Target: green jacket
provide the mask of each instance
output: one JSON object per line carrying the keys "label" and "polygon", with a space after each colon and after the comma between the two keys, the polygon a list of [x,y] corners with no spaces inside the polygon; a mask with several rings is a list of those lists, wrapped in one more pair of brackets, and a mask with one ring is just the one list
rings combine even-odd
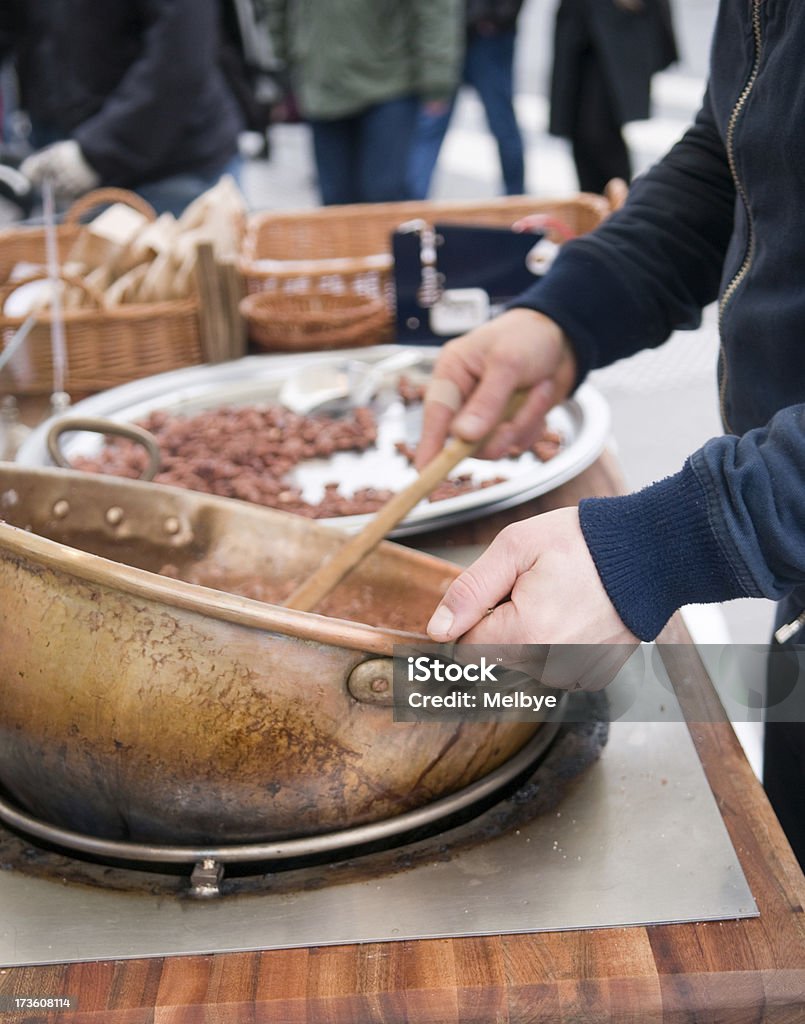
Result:
{"label": "green jacket", "polygon": [[464,27],[464,0],[259,0],[270,25],[275,46],[285,63],[298,106],[306,118],[328,120],[351,116],[379,103],[413,94],[425,100],[450,98],[458,85],[463,57]]}

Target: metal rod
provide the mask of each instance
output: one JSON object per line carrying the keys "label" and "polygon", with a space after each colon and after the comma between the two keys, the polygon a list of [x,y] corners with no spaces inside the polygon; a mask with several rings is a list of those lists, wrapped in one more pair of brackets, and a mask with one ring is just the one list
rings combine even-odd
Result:
{"label": "metal rod", "polygon": [[57,238],[56,234],[54,194],[52,182],[47,177],[42,184],[43,210],[46,250],[47,273],[51,286],[51,340],[53,371],[53,393],[63,393],[65,389],[67,366],[67,357],[61,295],[61,284]]}

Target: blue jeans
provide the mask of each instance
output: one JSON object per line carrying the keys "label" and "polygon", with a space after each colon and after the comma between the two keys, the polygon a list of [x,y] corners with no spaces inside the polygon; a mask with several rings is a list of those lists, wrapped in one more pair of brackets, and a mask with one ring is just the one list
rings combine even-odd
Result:
{"label": "blue jeans", "polygon": [[[463,70],[463,81],[474,88],[482,101],[488,126],[497,144],[505,192],[510,195],[519,195],[524,193],[524,146],[513,105],[513,68],[515,41],[515,30],[488,35],[472,34],[468,40]],[[440,148],[448,127],[455,100],[446,114],[433,116],[421,111],[418,117],[414,141],[409,159],[409,185],[413,198],[423,199],[427,197]]]}
{"label": "blue jeans", "polygon": [[190,202],[212,187],[225,175],[231,175],[239,186],[242,167],[242,158],[237,154],[223,165],[211,172],[205,174],[190,172],[178,174],[145,184],[137,186],[134,191],[152,205],[158,214],[168,212],[178,217]]}
{"label": "blue jeans", "polygon": [[408,162],[408,174],[409,188],[412,198],[422,200],[428,197],[432,178],[444,138],[447,132],[455,104],[455,98],[444,112],[436,114],[431,113],[423,107],[418,113],[414,136]]}
{"label": "blue jeans", "polygon": [[321,198],[324,205],[405,200],[409,198],[406,168],[417,112],[417,99],[410,96],[375,105],[356,115],[336,120],[311,120],[314,152]]}

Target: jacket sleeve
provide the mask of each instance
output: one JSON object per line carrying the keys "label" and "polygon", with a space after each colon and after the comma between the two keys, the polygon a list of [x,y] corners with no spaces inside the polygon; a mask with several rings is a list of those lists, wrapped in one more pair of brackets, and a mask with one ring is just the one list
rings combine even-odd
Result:
{"label": "jacket sleeve", "polygon": [[105,181],[144,180],[175,143],[176,127],[182,124],[186,113],[188,97],[203,92],[204,83],[217,69],[219,50],[218,15],[214,0],[149,0],[143,5],[146,22],[143,45],[138,59],[133,63],[97,114],[83,122],[73,133],[89,161]]}
{"label": "jacket sleeve", "polygon": [[418,74],[418,93],[423,100],[450,99],[457,88],[460,80],[464,49],[464,0],[410,0],[414,22],[414,33],[412,58]]}
{"label": "jacket sleeve", "polygon": [[[583,533],[606,590],[625,624],[642,640],[653,639],[674,611],[684,604],[722,601],[745,596],[779,599],[805,582],[805,514],[800,497],[805,473],[805,405],[782,409],[765,428],[713,439],[691,456],[679,473],[630,496],[582,501],[579,514]],[[548,276],[516,302],[550,315],[565,329],[577,354],[581,378],[590,369],[663,342],[674,329],[697,326],[701,308],[717,297],[725,254],[733,226],[735,195],[724,146],[714,123],[707,95],[702,110],[686,135],[656,167],[635,182],[626,206],[593,234],[566,246]]]}
{"label": "jacket sleeve", "polygon": [[800,497],[805,475],[805,404],[782,409],[765,428],[754,429],[739,437],[732,435],[712,439],[691,457],[680,472],[635,494],[615,498],[586,500],[580,504],[580,519],[584,536],[607,592],[625,624],[641,639],[653,640],[673,612],[684,604],[716,602],[741,597],[765,597],[777,601],[805,582],[805,511]]}
{"label": "jacket sleeve", "polygon": [[666,340],[674,329],[698,327],[703,306],[716,299],[724,257],[733,225],[735,193],[723,143],[713,120],[707,94],[701,112],[683,138],[654,168],[634,181],[626,205],[593,233],[565,245],[549,274],[510,304],[544,312],[562,326],[576,352],[580,381],[590,370]]}

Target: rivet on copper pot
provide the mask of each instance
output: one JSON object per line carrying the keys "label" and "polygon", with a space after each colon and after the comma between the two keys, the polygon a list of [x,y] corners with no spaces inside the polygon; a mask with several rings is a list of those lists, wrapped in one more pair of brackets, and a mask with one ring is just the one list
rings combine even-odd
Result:
{"label": "rivet on copper pot", "polygon": [[179,532],[180,528],[180,521],[175,517],[172,516],[165,519],[164,524],[164,529],[167,534],[173,535]]}
{"label": "rivet on copper pot", "polygon": [[389,706],[393,703],[392,687],[393,673],[393,660],[389,658],[374,658],[358,664],[351,672],[347,681],[347,687],[352,697],[361,703]]}
{"label": "rivet on copper pot", "polygon": [[53,516],[59,519],[64,518],[69,514],[70,508],[69,504],[66,500],[62,499],[54,503],[52,511]]}
{"label": "rivet on copper pot", "polygon": [[107,511],[105,517],[107,523],[112,526],[118,526],[124,517],[124,513],[123,509],[117,506],[112,506]]}

